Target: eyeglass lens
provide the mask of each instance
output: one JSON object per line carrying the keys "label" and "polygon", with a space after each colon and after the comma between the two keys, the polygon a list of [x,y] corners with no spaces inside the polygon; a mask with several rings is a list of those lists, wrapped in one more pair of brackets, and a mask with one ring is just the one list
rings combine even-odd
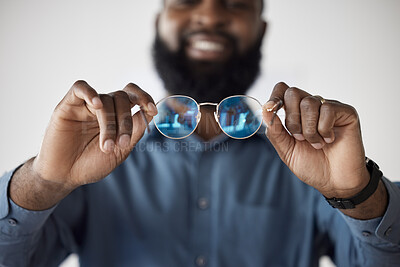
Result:
{"label": "eyeglass lens", "polygon": [[180,139],[185,137],[189,135],[194,131],[197,126],[198,121],[197,120],[199,113],[198,105],[194,100],[188,97],[182,96],[172,96],[164,99],[157,104],[158,114],[153,119],[156,126],[159,131],[166,136],[170,138]]}
{"label": "eyeglass lens", "polygon": [[239,139],[246,138],[251,136],[258,131],[262,123],[261,115],[262,113],[262,108],[258,101],[252,98],[245,96],[233,96],[225,99],[220,103],[218,109],[217,114],[219,121],[220,127],[225,133],[231,137]]}

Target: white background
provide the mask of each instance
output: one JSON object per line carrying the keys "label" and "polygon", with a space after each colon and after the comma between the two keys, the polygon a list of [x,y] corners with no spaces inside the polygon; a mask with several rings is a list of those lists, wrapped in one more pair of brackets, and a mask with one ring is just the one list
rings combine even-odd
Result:
{"label": "white background", "polygon": [[[37,153],[43,134],[52,111],[75,80],[84,79],[101,93],[121,89],[130,81],[137,83],[157,100],[165,94],[152,67],[150,49],[154,34],[154,18],[161,5],[161,0],[142,1],[126,0],[107,1],[103,0],[70,1],[50,0],[0,0],[0,162],[0,173],[11,169]],[[351,104],[357,109],[361,118],[363,135],[367,155],[375,160],[391,180],[400,180],[397,156],[400,146],[398,139],[399,128],[400,50],[400,1],[396,0],[273,0],[267,2],[265,16],[269,23],[267,38],[264,44],[263,74],[250,93],[263,103],[267,100],[273,85],[281,80],[310,92]],[[74,258],[65,266],[77,266]]]}

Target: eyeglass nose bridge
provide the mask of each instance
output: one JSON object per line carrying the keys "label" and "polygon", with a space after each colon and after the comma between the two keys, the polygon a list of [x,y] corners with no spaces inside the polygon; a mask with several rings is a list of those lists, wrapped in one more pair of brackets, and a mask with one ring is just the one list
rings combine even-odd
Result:
{"label": "eyeglass nose bridge", "polygon": [[206,106],[207,105],[216,106],[220,105],[217,103],[209,102],[206,102],[198,104],[200,106]]}
{"label": "eyeglass nose bridge", "polygon": [[[218,107],[219,105],[218,103],[208,102],[203,102],[205,103],[200,103],[198,104],[199,108],[202,106],[208,106],[206,105],[212,106],[216,106],[218,111]],[[214,111],[214,117],[217,123],[219,124],[219,116],[218,116],[216,111]],[[199,122],[201,117],[201,113],[199,109],[199,112],[197,116],[198,116],[198,122]]]}

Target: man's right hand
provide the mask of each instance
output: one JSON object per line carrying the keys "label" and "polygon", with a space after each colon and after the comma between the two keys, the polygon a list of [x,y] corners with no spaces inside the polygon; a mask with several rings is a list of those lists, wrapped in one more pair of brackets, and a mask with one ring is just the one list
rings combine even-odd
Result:
{"label": "man's right hand", "polygon": [[138,104],[146,114],[146,118],[148,122],[158,113],[153,100],[149,95],[134,84],[128,84],[123,90],[107,94],[99,94],[84,81],[78,81],[72,87],[64,98],[55,109],[48,127],[39,153],[33,163],[33,168],[42,179],[63,184],[69,187],[77,187],[81,185],[98,181],[106,176],[115,168],[127,158],[130,152],[143,135],[147,125],[139,111],[131,117],[131,108]]}
{"label": "man's right hand", "polygon": [[[148,122],[158,113],[151,96],[133,84],[128,84],[122,91],[118,91],[108,94],[99,94],[84,81],[77,81],[72,87],[61,102],[57,106],[52,116],[44,137],[39,154],[32,160],[15,173],[10,186],[10,195],[16,203],[31,209],[42,209],[55,204],[58,199],[46,201],[46,194],[41,187],[52,189],[60,188],[67,192],[85,184],[96,182],[104,178],[126,159],[135,145],[142,137],[147,126],[143,114]],[[27,199],[26,191],[35,188],[42,192],[32,192],[32,198],[41,199],[42,204],[32,203],[32,199]],[[131,108],[138,104],[142,110],[131,116]],[[65,197],[64,193],[61,197]]]}

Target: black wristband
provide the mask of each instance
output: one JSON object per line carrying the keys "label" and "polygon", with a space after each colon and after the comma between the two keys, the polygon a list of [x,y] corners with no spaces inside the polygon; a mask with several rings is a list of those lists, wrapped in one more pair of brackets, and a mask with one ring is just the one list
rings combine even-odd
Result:
{"label": "black wristband", "polygon": [[343,209],[353,209],[356,205],[360,204],[369,198],[376,190],[378,186],[379,182],[383,175],[383,173],[379,170],[379,166],[375,162],[370,159],[366,157],[366,166],[370,174],[370,180],[366,187],[359,193],[353,197],[349,198],[325,198],[328,203],[334,208]]}

